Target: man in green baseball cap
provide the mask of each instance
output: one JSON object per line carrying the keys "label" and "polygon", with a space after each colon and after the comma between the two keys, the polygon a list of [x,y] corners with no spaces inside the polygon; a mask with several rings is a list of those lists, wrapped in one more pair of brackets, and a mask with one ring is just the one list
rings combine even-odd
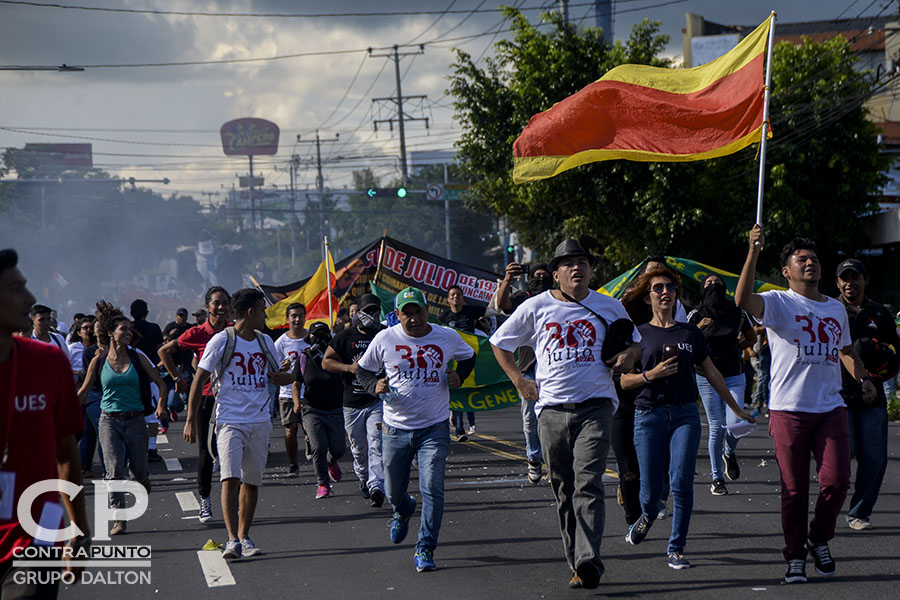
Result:
{"label": "man in green baseball cap", "polygon": [[[414,562],[418,572],[437,569],[433,554],[437,545],[444,507],[444,480],[446,459],[449,453],[449,389],[460,385],[471,372],[475,362],[474,352],[455,330],[427,322],[427,302],[421,290],[411,287],[400,291],[395,300],[396,313],[400,323],[378,332],[358,362],[357,377],[368,392],[383,399],[382,453],[386,496],[394,508],[389,537],[394,544],[402,543],[409,531],[409,521],[415,512],[418,503],[408,492],[411,464],[414,456],[418,458],[420,490],[423,502]],[[457,363],[455,372],[448,367],[454,359]]]}

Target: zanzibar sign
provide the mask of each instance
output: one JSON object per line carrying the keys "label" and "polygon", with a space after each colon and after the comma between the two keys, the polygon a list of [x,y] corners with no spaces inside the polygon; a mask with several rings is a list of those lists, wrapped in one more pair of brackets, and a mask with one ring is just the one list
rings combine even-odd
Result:
{"label": "zanzibar sign", "polygon": [[242,118],[227,122],[221,128],[220,132],[224,153],[230,155],[250,156],[257,155],[273,155],[277,153],[279,137],[279,129],[276,124],[267,120],[256,118]]}

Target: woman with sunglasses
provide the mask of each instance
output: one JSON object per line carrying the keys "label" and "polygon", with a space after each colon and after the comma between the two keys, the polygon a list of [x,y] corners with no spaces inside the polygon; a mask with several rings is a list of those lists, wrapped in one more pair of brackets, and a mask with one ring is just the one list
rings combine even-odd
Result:
{"label": "woman with sunglasses", "polygon": [[730,396],[724,380],[710,359],[705,338],[696,326],[675,321],[674,307],[680,295],[680,280],[666,267],[648,270],[624,296],[622,302],[634,322],[640,323],[643,372],[621,375],[621,385],[624,390],[637,389],[634,435],[640,470],[640,488],[641,516],[629,529],[625,540],[635,545],[643,541],[657,516],[659,500],[663,490],[666,449],[670,455],[669,476],[674,505],[671,531],[667,550],[669,567],[680,570],[691,566],[684,553],[693,505],[693,480],[701,429],[699,413],[696,400],[698,395],[694,369],[700,369],[713,387],[739,417],[753,421]]}
{"label": "woman with sunglasses", "polygon": [[[706,339],[711,360],[723,377],[731,396],[738,402],[743,403],[746,381],[743,371],[743,349],[753,345],[757,338],[750,323],[726,292],[725,283],[718,274],[710,274],[701,281],[701,301],[688,316],[688,321],[697,325]],[[712,478],[710,493],[719,496],[728,494],[723,477],[733,481],[740,477],[740,469],[736,454],[738,440],[723,426],[737,423],[737,417],[726,412],[724,398],[715,391],[706,377],[697,373],[697,385],[709,425],[708,448]]]}

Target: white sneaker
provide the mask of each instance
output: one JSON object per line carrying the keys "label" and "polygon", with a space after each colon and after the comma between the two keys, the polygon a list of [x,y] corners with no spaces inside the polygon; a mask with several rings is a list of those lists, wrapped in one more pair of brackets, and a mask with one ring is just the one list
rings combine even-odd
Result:
{"label": "white sneaker", "polygon": [[242,552],[244,556],[255,556],[261,554],[262,552],[252,541],[249,537],[245,537],[240,540]]}
{"label": "white sneaker", "polygon": [[242,554],[242,545],[240,541],[236,539],[227,541],[225,548],[223,552],[222,557],[226,559],[237,559],[241,558]]}
{"label": "white sneaker", "polygon": [[848,515],[847,518],[847,522],[850,527],[855,530],[863,530],[871,528],[872,526],[870,519],[864,518],[852,517]]}
{"label": "white sneaker", "polygon": [[475,425],[472,425],[467,428],[467,434],[471,435],[475,434],[476,430],[476,429]]}

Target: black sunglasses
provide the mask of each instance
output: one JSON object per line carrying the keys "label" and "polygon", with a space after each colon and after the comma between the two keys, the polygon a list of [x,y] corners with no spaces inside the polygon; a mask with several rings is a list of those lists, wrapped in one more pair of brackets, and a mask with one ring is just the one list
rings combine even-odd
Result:
{"label": "black sunglasses", "polygon": [[651,288],[652,291],[657,294],[662,294],[664,290],[671,292],[675,292],[677,288],[675,284],[670,282],[668,283],[660,283],[654,284]]}

